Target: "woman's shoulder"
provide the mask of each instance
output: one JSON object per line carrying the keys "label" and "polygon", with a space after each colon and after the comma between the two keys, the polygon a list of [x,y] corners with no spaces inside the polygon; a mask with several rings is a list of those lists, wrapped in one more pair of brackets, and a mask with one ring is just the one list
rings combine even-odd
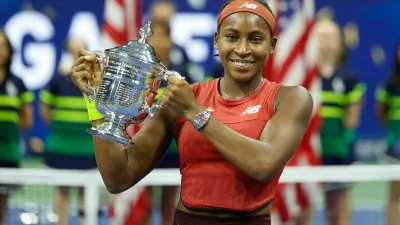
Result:
{"label": "woman's shoulder", "polygon": [[277,91],[275,99],[275,106],[278,106],[283,103],[292,105],[294,107],[302,107],[311,105],[311,109],[313,106],[313,99],[310,93],[307,89],[302,86],[290,86],[282,85]]}
{"label": "woman's shoulder", "polygon": [[7,80],[10,81],[16,86],[20,88],[24,88],[25,87],[25,83],[24,83],[23,79],[14,74],[10,72],[7,77]]}

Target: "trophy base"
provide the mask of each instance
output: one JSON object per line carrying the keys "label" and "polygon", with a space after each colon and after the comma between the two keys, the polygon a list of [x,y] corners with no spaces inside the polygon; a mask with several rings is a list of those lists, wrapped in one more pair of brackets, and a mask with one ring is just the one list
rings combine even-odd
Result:
{"label": "trophy base", "polygon": [[128,140],[124,137],[123,136],[115,135],[108,133],[105,132],[100,129],[95,129],[97,128],[93,127],[87,130],[88,133],[94,136],[96,136],[100,138],[124,145],[126,145],[130,144]]}

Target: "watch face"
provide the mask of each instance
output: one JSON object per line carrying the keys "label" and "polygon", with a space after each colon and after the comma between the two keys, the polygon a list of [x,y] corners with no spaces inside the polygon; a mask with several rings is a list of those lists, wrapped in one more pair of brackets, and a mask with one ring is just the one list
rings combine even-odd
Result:
{"label": "watch face", "polygon": [[207,121],[205,120],[207,119],[205,114],[203,113],[197,116],[199,117],[196,118],[196,122],[200,124],[202,124]]}

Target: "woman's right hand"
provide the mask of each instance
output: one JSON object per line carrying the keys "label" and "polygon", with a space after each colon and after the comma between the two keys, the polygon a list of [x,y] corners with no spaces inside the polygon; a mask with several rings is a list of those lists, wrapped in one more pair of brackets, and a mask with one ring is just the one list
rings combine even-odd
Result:
{"label": "woman's right hand", "polygon": [[84,49],[79,50],[79,56],[76,61],[72,69],[72,78],[74,82],[80,90],[82,90],[85,94],[90,95],[94,94],[92,90],[89,89],[89,81],[92,88],[98,88],[100,84],[102,74],[102,70],[100,64],[97,60],[96,55],[91,53]]}

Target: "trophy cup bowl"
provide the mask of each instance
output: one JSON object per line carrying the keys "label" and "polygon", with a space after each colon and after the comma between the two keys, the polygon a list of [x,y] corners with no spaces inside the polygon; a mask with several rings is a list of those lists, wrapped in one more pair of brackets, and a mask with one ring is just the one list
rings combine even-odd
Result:
{"label": "trophy cup bowl", "polygon": [[[153,102],[160,84],[161,80],[167,80],[171,75],[183,79],[177,72],[167,70],[157,57],[154,48],[147,43],[147,40],[152,34],[150,21],[145,26],[140,29],[141,38],[138,40],[132,40],[121,46],[105,50],[104,52],[97,51],[91,52],[96,55],[97,59],[103,68],[103,72],[100,84],[98,88],[93,88],[89,85],[94,94],[88,96],[90,102],[95,100],[97,110],[104,116],[104,123],[100,125],[88,129],[88,133],[106,140],[126,145],[131,143],[125,136],[124,129],[129,125],[143,122],[147,116],[154,117],[154,110],[162,108],[162,104],[153,106]],[[151,88],[146,86],[146,81],[152,74],[161,79],[155,79]],[[144,92],[149,93],[145,96]]]}

